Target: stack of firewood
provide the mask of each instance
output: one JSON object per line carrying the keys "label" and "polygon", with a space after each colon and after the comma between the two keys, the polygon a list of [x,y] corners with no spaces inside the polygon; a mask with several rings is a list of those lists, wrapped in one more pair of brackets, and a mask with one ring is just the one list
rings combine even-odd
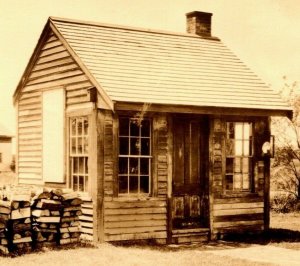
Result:
{"label": "stack of firewood", "polygon": [[80,225],[79,216],[82,215],[81,208],[82,200],[78,197],[78,193],[65,190],[63,194],[62,195],[62,204],[63,208],[62,208],[60,228],[59,230],[60,232],[60,241],[59,241],[61,245],[79,242],[80,240]]}
{"label": "stack of firewood", "polygon": [[9,237],[12,242],[12,250],[24,251],[27,252],[31,251],[32,245],[32,237],[31,216],[30,199],[29,195],[27,196],[23,196],[14,196],[11,200],[11,213],[10,220],[8,224],[8,233]]}
{"label": "stack of firewood", "polygon": [[8,234],[7,235],[8,230],[7,228],[9,219],[10,219],[11,210],[11,206],[10,202],[6,201],[0,200],[0,249],[1,253],[6,254],[10,253],[9,252]]}
{"label": "stack of firewood", "polygon": [[58,241],[58,230],[60,222],[60,215],[62,204],[61,206],[61,201],[55,198],[52,192],[48,191],[44,191],[38,194],[33,198],[32,205],[32,217],[34,236],[36,247],[39,248],[46,246],[48,247],[57,245]]}

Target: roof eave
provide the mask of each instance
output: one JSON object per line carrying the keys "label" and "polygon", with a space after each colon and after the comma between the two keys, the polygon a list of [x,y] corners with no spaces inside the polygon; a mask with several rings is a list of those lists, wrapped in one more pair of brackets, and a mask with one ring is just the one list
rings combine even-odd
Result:
{"label": "roof eave", "polygon": [[[199,106],[183,105],[161,104],[145,103],[150,105],[146,111],[153,112],[181,113],[198,114],[221,115],[231,115],[254,116],[284,116],[292,120],[293,115],[293,111],[290,107],[279,109],[267,109],[236,107],[209,106]],[[115,111],[139,111],[143,109],[144,102],[135,102],[115,101]]]}
{"label": "roof eave", "polygon": [[48,19],[47,23],[46,23],[35,47],[33,52],[25,69],[15,90],[13,96],[13,104],[15,105],[18,99],[21,88],[23,88],[26,83],[28,77],[38,57],[39,53],[40,49],[41,50],[44,40],[47,36],[50,30],[49,23],[50,25],[50,20]]}
{"label": "roof eave", "polygon": [[84,73],[89,79],[93,85],[94,86],[95,86],[100,94],[103,98],[104,101],[108,106],[111,110],[114,110],[114,104],[113,102],[106,92],[97,81],[96,79],[88,69],[85,65],[80,58],[65,39],[53,22],[51,17],[49,18],[50,24],[50,28],[56,35],[60,40],[76,62]]}

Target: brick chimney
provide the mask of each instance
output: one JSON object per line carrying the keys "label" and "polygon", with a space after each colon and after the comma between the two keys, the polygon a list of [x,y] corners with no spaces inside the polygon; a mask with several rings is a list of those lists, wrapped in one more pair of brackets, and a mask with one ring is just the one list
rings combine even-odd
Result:
{"label": "brick chimney", "polygon": [[194,34],[205,37],[211,37],[211,21],[212,13],[209,13],[197,11],[193,11],[186,14],[187,22],[187,32],[193,34]]}

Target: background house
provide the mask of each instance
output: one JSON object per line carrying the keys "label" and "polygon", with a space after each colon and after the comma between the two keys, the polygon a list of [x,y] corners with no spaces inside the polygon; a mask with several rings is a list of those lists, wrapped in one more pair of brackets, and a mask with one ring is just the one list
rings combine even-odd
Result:
{"label": "background house", "polygon": [[11,169],[10,167],[12,163],[13,157],[13,153],[12,140],[13,136],[11,134],[4,126],[0,124],[0,172],[4,172],[11,171]]}
{"label": "background house", "polygon": [[56,18],[49,18],[23,76],[13,96],[18,115],[17,171],[19,183],[63,187],[70,187],[93,200],[92,208],[82,222],[82,227],[92,233],[95,241],[112,241],[146,239],[155,239],[162,242],[185,242],[198,241],[233,231],[259,231],[269,229],[269,157],[262,153],[262,145],[270,139],[269,119],[271,115],[291,116],[291,109],[226,47],[218,38],[211,36],[211,13],[192,12],[187,14],[187,33],[164,32]]}

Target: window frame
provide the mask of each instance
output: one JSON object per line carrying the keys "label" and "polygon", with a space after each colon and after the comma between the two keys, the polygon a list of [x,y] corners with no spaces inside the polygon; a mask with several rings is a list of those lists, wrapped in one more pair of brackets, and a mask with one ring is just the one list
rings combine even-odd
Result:
{"label": "window frame", "polygon": [[[141,136],[141,127],[139,127],[139,134],[138,136],[130,134],[130,121],[135,120],[139,122],[138,118],[131,115],[118,116],[118,124],[119,126],[118,131],[118,135],[117,142],[118,140],[117,159],[117,184],[116,195],[119,197],[131,197],[135,198],[140,197],[151,197],[153,190],[153,158],[154,160],[153,151],[153,121],[152,117],[144,117],[141,121],[148,120],[149,122],[149,136]],[[149,155],[142,155],[141,152],[142,148],[139,148],[139,154],[130,154],[131,143],[130,140],[138,137],[140,145],[142,145],[141,142],[142,139],[149,139]],[[138,187],[136,193],[130,191],[130,176],[137,176],[138,180]],[[120,131],[121,123],[122,119],[129,119],[128,128],[128,135],[121,135]],[[127,154],[120,154],[120,150],[121,138],[128,138],[128,150]],[[130,174],[130,159],[138,159],[138,174]],[[148,193],[141,192],[141,176],[148,176]],[[120,177],[127,176],[127,192],[120,193]],[[120,158],[127,158],[127,173],[120,174]],[[148,174],[141,174],[141,166],[140,159],[148,159]]]}
{"label": "window frame", "polygon": [[[72,115],[68,117],[68,147],[68,186],[78,193],[89,193],[90,191],[91,176],[90,175],[90,160],[89,156],[90,150],[90,141],[91,127],[90,118],[88,114],[75,114],[77,115]],[[83,119],[82,134],[78,136],[78,128],[76,128],[76,133],[74,136],[72,133],[72,123],[71,125],[73,119]],[[77,157],[78,163],[78,171],[79,169],[79,158],[83,158],[83,173],[78,172],[77,174],[72,175],[73,169],[73,165],[74,161],[72,160]],[[78,142],[78,138],[83,139],[81,144],[83,153],[78,153],[78,148],[77,146]],[[72,150],[72,139],[75,138],[76,147],[76,151],[73,155]],[[79,182],[79,176],[83,176],[83,190],[79,190],[80,185]],[[73,185],[74,183],[74,176],[77,175],[77,189],[75,190]],[[87,121],[88,125],[87,126],[87,134],[85,134],[84,121]],[[87,150],[84,153],[84,139],[86,139]],[[76,124],[77,127],[77,121]]]}
{"label": "window frame", "polygon": [[[225,154],[224,158],[223,185],[223,192],[226,194],[232,194],[236,195],[240,193],[240,194],[244,195],[245,194],[254,193],[254,171],[255,149],[254,145],[255,143],[255,122],[251,119],[247,119],[233,118],[231,119],[225,119],[225,129],[224,154]],[[248,139],[244,139],[244,136],[240,139],[233,138],[234,141],[242,141],[242,146],[244,146],[244,141],[250,141],[252,146],[249,146],[249,155],[245,156],[243,153],[244,147],[242,147],[242,155],[227,155],[227,151],[228,129],[228,123],[242,123],[244,128],[244,123],[249,123],[251,126],[251,134]],[[234,189],[234,179],[232,185],[232,189],[226,189],[226,176],[230,175],[230,174],[234,175],[234,161],[233,164],[233,169],[232,173],[227,173],[227,158],[241,158],[241,164],[240,168],[242,172],[242,161],[244,157],[249,159],[248,163],[250,164],[248,173],[249,177],[249,188],[243,190],[243,176],[242,181],[239,189]],[[243,175],[243,172],[240,173]]]}

